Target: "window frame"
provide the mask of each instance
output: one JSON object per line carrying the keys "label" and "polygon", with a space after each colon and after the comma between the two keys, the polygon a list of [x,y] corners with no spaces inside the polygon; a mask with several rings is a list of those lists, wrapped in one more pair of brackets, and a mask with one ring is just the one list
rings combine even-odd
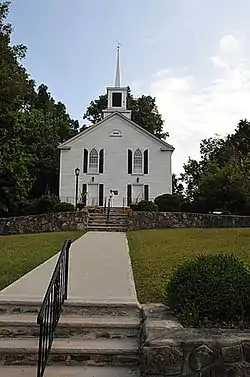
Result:
{"label": "window frame", "polygon": [[[98,174],[99,172],[99,155],[98,150],[94,147],[89,151],[88,166],[88,173],[91,174]],[[94,150],[96,153],[96,157],[95,155],[96,161],[95,168],[93,167],[91,167],[91,155]]]}
{"label": "window frame", "polygon": [[[133,170],[132,169],[133,173],[134,174],[141,174],[142,176],[144,169],[143,171],[144,163],[143,165],[144,159],[144,155],[141,150],[142,149],[138,148],[134,151],[133,156],[133,166],[132,164]],[[136,156],[135,156],[137,152],[140,152],[140,157],[141,161],[140,168],[141,166],[140,171],[136,171],[135,166],[135,160]],[[138,155],[137,158],[139,158]]]}

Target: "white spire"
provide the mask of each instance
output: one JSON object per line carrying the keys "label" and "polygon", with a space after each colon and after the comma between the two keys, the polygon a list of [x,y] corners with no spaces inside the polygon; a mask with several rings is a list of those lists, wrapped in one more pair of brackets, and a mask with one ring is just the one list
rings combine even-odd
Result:
{"label": "white spire", "polygon": [[115,87],[118,88],[121,86],[120,77],[120,42],[117,42],[117,53],[116,70],[115,83]]}

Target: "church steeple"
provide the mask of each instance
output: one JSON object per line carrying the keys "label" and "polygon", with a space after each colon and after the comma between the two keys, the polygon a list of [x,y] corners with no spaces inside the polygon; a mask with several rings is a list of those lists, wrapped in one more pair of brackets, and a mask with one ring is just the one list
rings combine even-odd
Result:
{"label": "church steeple", "polygon": [[117,42],[117,54],[116,69],[115,86],[116,88],[120,88],[121,84],[120,79],[120,42]]}
{"label": "church steeple", "polygon": [[111,113],[118,112],[126,116],[126,117],[131,118],[131,111],[127,109],[127,102],[128,88],[126,87],[121,87],[121,83],[120,62],[120,44],[119,41],[117,47],[116,62],[115,85],[114,87],[108,87],[107,89],[108,101],[108,107],[103,112],[104,117],[105,117],[111,114]]}

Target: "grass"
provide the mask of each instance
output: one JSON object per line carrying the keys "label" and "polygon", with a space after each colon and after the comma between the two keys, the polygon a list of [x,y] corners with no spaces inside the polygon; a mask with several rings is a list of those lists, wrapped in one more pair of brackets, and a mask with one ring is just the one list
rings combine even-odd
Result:
{"label": "grass", "polygon": [[142,303],[151,302],[165,302],[165,288],[171,276],[173,269],[188,259],[193,259],[201,254],[209,254],[226,252],[235,254],[240,259],[250,266],[250,230],[246,228],[244,229],[175,229],[136,231],[128,232],[128,238],[136,287],[139,301]]}
{"label": "grass", "polygon": [[64,232],[41,233],[35,234],[16,235],[4,236],[0,236],[0,290],[7,286],[17,279],[57,253],[60,249],[66,239],[76,239],[82,235],[83,231],[66,231]]}

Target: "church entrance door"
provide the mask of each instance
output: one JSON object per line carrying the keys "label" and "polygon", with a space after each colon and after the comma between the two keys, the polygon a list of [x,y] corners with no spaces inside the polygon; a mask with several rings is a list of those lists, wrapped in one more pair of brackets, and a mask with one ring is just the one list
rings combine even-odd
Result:
{"label": "church entrance door", "polygon": [[99,196],[99,185],[94,183],[95,184],[88,184],[88,188],[87,203],[88,206],[98,206]]}
{"label": "church entrance door", "polygon": [[143,185],[141,184],[134,184],[132,187],[132,203],[135,204],[141,201],[142,199],[143,201]]}

